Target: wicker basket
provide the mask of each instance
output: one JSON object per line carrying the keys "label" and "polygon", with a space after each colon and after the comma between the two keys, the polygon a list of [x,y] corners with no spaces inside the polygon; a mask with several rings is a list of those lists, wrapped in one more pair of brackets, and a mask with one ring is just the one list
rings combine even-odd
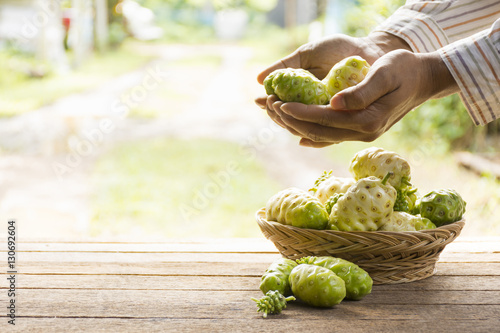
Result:
{"label": "wicker basket", "polygon": [[374,284],[390,284],[410,282],[426,278],[433,275],[436,271],[435,265],[439,258],[441,251],[459,235],[465,223],[464,219],[435,229],[419,231],[405,232],[371,231],[367,232],[349,232],[326,230],[303,229],[266,220],[265,208],[263,208],[256,213],[257,222],[265,237],[272,241],[283,256],[290,259],[296,259],[306,256],[332,256],[345,259],[357,264],[368,272],[373,280]]}

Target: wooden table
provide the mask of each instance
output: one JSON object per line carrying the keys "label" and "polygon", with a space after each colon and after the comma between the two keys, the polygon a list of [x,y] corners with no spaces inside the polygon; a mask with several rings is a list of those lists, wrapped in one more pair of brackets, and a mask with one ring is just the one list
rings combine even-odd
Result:
{"label": "wooden table", "polygon": [[[406,284],[374,286],[372,293],[360,301],[345,301],[331,309],[312,308],[298,302],[291,303],[283,313],[263,319],[250,298],[262,296],[258,288],[260,277],[269,264],[279,257],[275,247],[265,239],[221,239],[198,241],[176,241],[160,243],[81,242],[22,242],[17,244],[16,305],[16,326],[9,325],[4,313],[0,331],[39,332],[186,332],[334,332],[500,332],[500,239],[469,239],[460,237],[445,249],[438,264],[437,275],[424,280]],[[5,313],[7,295],[6,272],[4,268],[0,293],[1,307]]]}

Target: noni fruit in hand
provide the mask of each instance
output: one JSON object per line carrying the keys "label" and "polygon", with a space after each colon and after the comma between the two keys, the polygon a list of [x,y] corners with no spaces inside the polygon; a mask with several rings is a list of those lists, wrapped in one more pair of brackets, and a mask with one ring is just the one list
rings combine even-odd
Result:
{"label": "noni fruit in hand", "polygon": [[437,226],[430,220],[426,218],[419,215],[412,215],[408,213],[404,212],[399,212],[395,211],[391,216],[389,221],[382,226],[379,230],[382,231],[393,231],[397,232],[406,231],[418,231],[428,229],[433,229]]}
{"label": "noni fruit in hand", "polygon": [[317,229],[325,229],[328,223],[328,215],[324,206],[316,197],[305,191],[295,188],[290,188],[279,192],[270,198],[266,205],[266,217],[268,221],[276,221],[283,224],[290,225],[295,227]]}
{"label": "noni fruit in hand", "polygon": [[321,177],[315,182],[315,186],[309,190],[317,197],[324,205],[330,197],[334,194],[339,193],[345,193],[351,185],[352,186],[355,182],[354,178],[349,178],[337,177],[333,176],[332,171],[328,172],[325,171]]}
{"label": "noni fruit in hand", "polygon": [[290,296],[286,298],[278,291],[270,290],[260,299],[252,298],[253,301],[255,301],[259,312],[263,312],[263,318],[267,318],[267,314],[278,314],[282,312],[282,310],[286,308],[287,302],[296,300],[294,296]]}
{"label": "noni fruit in hand", "polygon": [[271,290],[275,290],[286,296],[290,295],[291,291],[288,278],[292,270],[298,264],[294,261],[289,259],[284,258],[280,258],[271,264],[267,269],[261,278],[260,289],[264,294]]}
{"label": "noni fruit in hand", "polygon": [[460,220],[465,212],[466,203],[457,191],[450,189],[441,189],[432,191],[423,196],[419,200],[419,212],[421,216],[430,219],[437,227]]}
{"label": "noni fruit in hand", "polygon": [[324,83],[318,79],[311,73],[307,70],[301,69],[285,68],[287,69],[278,69],[269,74],[264,81],[264,85],[267,94],[274,94],[278,96],[278,98],[284,102],[298,102],[306,104],[316,104],[321,105],[328,104],[331,96],[327,91]]}
{"label": "noni fruit in hand", "polygon": [[297,263],[302,264],[310,264],[323,267],[328,269],[344,280],[346,291],[346,299],[356,300],[360,300],[365,296],[370,293],[372,289],[373,281],[367,272],[352,262],[339,258],[324,256],[319,257],[312,256],[308,257],[304,257],[297,260]]}
{"label": "noni fruit in hand", "polygon": [[358,56],[352,56],[342,60],[333,66],[327,75],[323,80],[326,86],[328,93],[333,96],[340,91],[357,84],[363,80],[369,71],[370,65],[362,58]]}
{"label": "noni fruit in hand", "polygon": [[329,228],[333,230],[348,231],[375,231],[388,221],[392,212],[397,193],[395,189],[390,185],[385,183],[390,175],[389,173],[383,180],[373,176],[361,179],[354,184],[337,202],[333,207],[329,219]]}
{"label": "noni fruit in hand", "polygon": [[371,176],[374,176],[382,179],[386,176],[388,172],[392,172],[392,174],[388,181],[389,184],[398,189],[408,186],[411,179],[409,163],[402,157],[395,152],[387,151],[381,148],[371,147],[358,152],[351,161],[349,169],[354,176],[356,180]]}
{"label": "noni fruit in hand", "polygon": [[326,268],[318,266],[306,264],[300,264],[293,269],[289,278],[292,291],[294,295],[309,305],[320,307],[330,307],[340,303],[345,298],[346,294],[345,282],[338,276],[330,270]]}

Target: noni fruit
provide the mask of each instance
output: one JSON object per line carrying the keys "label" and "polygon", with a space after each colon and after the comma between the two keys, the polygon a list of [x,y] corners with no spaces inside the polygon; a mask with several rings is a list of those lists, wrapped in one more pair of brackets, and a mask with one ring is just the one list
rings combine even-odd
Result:
{"label": "noni fruit", "polygon": [[327,75],[323,80],[326,86],[328,93],[333,96],[340,91],[357,84],[363,80],[369,71],[370,65],[362,58],[358,56],[352,56],[342,60],[333,66]]}
{"label": "noni fruit", "polygon": [[283,224],[290,225],[295,227],[317,229],[325,229],[328,223],[328,215],[324,206],[316,197],[305,191],[295,188],[289,188],[279,192],[269,199],[266,206],[266,216],[268,221],[276,221]]}
{"label": "noni fruit", "polygon": [[306,264],[300,264],[293,269],[289,278],[291,287],[293,294],[304,302],[310,305],[320,307],[330,307],[340,303],[345,298],[346,294],[345,282],[338,276],[330,270],[326,268],[318,266]]}
{"label": "noni fruit", "polygon": [[348,231],[375,231],[388,221],[392,212],[397,193],[395,189],[390,185],[385,183],[390,175],[390,173],[382,180],[373,176],[361,179],[354,184],[337,202],[333,207],[329,219],[329,229],[333,230]]}
{"label": "noni fruit", "polygon": [[410,186],[397,189],[397,196],[394,207],[394,211],[411,212],[414,208],[417,197],[416,193],[417,189],[413,187]]}
{"label": "noni fruit", "polygon": [[398,212],[396,211],[391,214],[390,220],[382,226],[379,230],[382,231],[393,231],[397,232],[404,231],[418,231],[428,229],[433,229],[437,226],[430,220],[426,218],[419,215],[412,215],[408,213],[404,212]]}
{"label": "noni fruit", "polygon": [[356,180],[371,176],[377,177],[381,179],[385,177],[389,171],[393,173],[387,182],[395,188],[398,189],[408,186],[411,179],[409,163],[402,157],[395,152],[387,151],[381,148],[371,147],[358,152],[351,161],[349,169]]}
{"label": "noni fruit", "polygon": [[334,194],[329,198],[325,204],[325,208],[326,208],[328,214],[331,214],[333,207],[344,194],[345,193],[337,193],[335,194]]}
{"label": "noni fruit", "polygon": [[360,300],[365,296],[371,293],[373,282],[372,278],[370,277],[368,273],[357,265],[349,261],[339,258],[325,256],[317,257],[312,256],[308,257],[304,257],[297,260],[297,263],[302,264],[310,264],[323,267],[328,269],[344,280],[346,291],[346,299],[356,300]]}
{"label": "noni fruit", "polygon": [[271,290],[275,290],[286,296],[290,295],[291,291],[288,278],[292,270],[298,264],[294,261],[289,259],[284,258],[280,258],[271,264],[267,269],[261,278],[260,289],[264,294]]}
{"label": "noni fruit", "polygon": [[441,189],[432,191],[423,196],[419,200],[419,212],[421,216],[430,219],[437,227],[460,220],[465,212],[466,203],[457,191],[450,189]]}
{"label": "noni fruit", "polygon": [[269,290],[261,299],[251,298],[251,299],[256,302],[257,307],[259,312],[263,312],[263,318],[267,318],[267,314],[278,314],[282,312],[282,310],[286,308],[287,302],[296,300],[294,296],[290,296],[285,298],[279,291]]}
{"label": "noni fruit", "polygon": [[264,81],[264,85],[267,94],[274,94],[278,96],[278,98],[284,102],[298,102],[306,104],[316,104],[321,105],[328,104],[331,97],[331,95],[327,92],[325,84],[308,71],[303,69],[285,68],[287,69],[278,69],[269,74]]}
{"label": "noni fruit", "polygon": [[320,200],[324,205],[330,197],[334,194],[339,193],[345,193],[351,185],[352,186],[355,182],[354,178],[349,178],[337,177],[333,176],[332,171],[328,172],[325,171],[322,176],[320,176],[318,180],[316,180],[314,187],[309,190]]}

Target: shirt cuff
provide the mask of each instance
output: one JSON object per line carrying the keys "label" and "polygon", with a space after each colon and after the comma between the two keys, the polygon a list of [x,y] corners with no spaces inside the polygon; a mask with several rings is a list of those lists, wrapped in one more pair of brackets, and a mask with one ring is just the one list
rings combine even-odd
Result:
{"label": "shirt cuff", "polygon": [[[469,37],[450,44],[439,50],[441,57],[447,66],[461,90],[460,96],[470,115],[476,125],[484,125],[500,117],[500,68],[498,60],[500,56],[500,53],[493,40],[494,32],[500,30],[500,20],[498,20],[492,28]],[[498,25],[497,29],[493,28]]]}
{"label": "shirt cuff", "polygon": [[444,32],[433,18],[425,13],[419,12],[406,8],[399,8],[396,12],[374,30],[375,31],[381,31],[389,33],[401,38],[407,42],[414,52],[419,53],[436,51],[449,43],[448,38]]}

